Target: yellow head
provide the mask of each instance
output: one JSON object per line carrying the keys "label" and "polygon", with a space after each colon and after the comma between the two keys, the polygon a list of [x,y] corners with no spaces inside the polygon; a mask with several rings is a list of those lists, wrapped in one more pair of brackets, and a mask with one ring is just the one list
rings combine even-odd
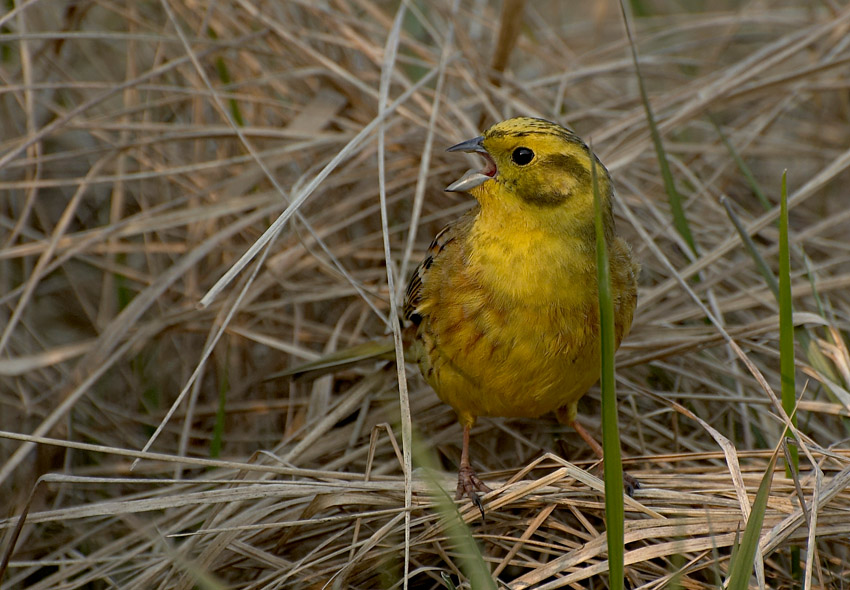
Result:
{"label": "yellow head", "polygon": [[518,117],[495,124],[481,136],[453,146],[448,151],[478,152],[488,161],[484,170],[471,172],[448,187],[447,191],[468,192],[478,200],[484,214],[491,213],[523,217],[516,222],[532,219],[544,224],[565,227],[593,224],[593,198],[591,162],[595,161],[597,181],[606,216],[606,221],[610,220],[612,186],[608,172],[577,135],[555,123],[531,117]]}

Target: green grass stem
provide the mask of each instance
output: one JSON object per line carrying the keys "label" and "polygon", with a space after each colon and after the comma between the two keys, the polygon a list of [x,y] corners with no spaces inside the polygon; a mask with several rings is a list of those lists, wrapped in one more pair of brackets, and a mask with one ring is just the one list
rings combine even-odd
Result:
{"label": "green grass stem", "polygon": [[[467,578],[471,588],[486,590],[496,590],[496,584],[484,559],[470,528],[463,519],[455,503],[433,475],[439,472],[436,461],[425,449],[431,448],[413,434],[412,458],[418,472],[422,473],[433,491],[437,511],[440,515],[444,531],[451,541],[460,569]],[[444,574],[442,576],[447,588],[451,588],[451,578]]]}
{"label": "green grass stem", "polygon": [[722,198],[721,201],[729,218],[738,232],[743,243],[753,259],[756,267],[773,293],[775,298],[779,300],[779,284],[775,276],[765,260],[761,255],[751,237],[745,228],[740,218],[734,210],[730,201],[728,198]]}
{"label": "green grass stem", "polygon": [[[221,82],[226,86],[230,85],[232,80],[226,62],[221,56],[215,59],[215,65],[217,73]],[[238,103],[234,98],[230,98],[228,102],[233,120],[236,125],[240,127],[245,127],[245,122]],[[213,28],[208,28],[208,33],[211,39],[219,39]]]}
{"label": "green grass stem", "polygon": [[[783,408],[791,420],[792,424],[797,425],[796,407],[794,334],[793,315],[793,306],[791,290],[787,198],[786,172],[783,172],[781,186],[779,241],[779,286],[780,330],[780,357],[781,397]],[[792,445],[789,450],[791,457],[792,465],[786,465],[786,474],[790,477],[798,471],[799,467],[798,448]]]}
{"label": "green grass stem", "polygon": [[[773,293],[777,301],[781,305],[779,282],[753,241],[734,209],[729,199],[724,198],[722,202],[729,217],[737,231],[746,249],[752,258],[758,270]],[[821,350],[807,328],[801,326],[792,331],[805,354],[807,361],[819,372],[835,383],[842,383],[841,379],[834,367]],[[820,299],[815,288],[814,276],[809,270],[807,265],[807,272],[816,300],[819,304],[819,315],[827,319],[820,304]],[[826,382],[822,384],[835,402],[846,403]],[[808,266],[807,259],[801,249],[799,250]],[[788,302],[793,313],[793,301]],[[790,244],[786,243],[790,254]],[[789,277],[789,292],[790,290],[790,275]]]}
{"label": "green grass stem", "polygon": [[709,112],[708,117],[715,129],[722,142],[729,152],[736,165],[746,180],[748,185],[755,195],[766,211],[771,209],[772,205],[757,181],[749,167],[723,132],[717,120]]}
{"label": "green grass stem", "polygon": [[621,590],[624,586],[624,524],[623,475],[620,451],[617,404],[614,371],[615,337],[614,326],[614,317],[609,264],[603,216],[603,206],[599,192],[597,172],[595,159],[591,158],[592,183],[594,196],[598,290],[601,344],[601,371],[600,382],[602,402],[602,414],[606,519],[609,568],[609,587],[613,590]]}
{"label": "green grass stem", "polygon": [[773,454],[761,482],[749,516],[741,542],[734,548],[731,562],[729,582],[726,590],[747,590],[757,549],[772,482],[773,472],[779,452]]}
{"label": "green grass stem", "polygon": [[621,2],[621,9],[630,47],[641,99],[646,115],[651,137],[656,153],[660,169],[671,210],[674,227],[687,244],[694,256],[698,255],[698,249],[685,214],[681,196],[676,187],[664,146],[653,113],[640,69],[636,46],[634,42],[623,2]]}

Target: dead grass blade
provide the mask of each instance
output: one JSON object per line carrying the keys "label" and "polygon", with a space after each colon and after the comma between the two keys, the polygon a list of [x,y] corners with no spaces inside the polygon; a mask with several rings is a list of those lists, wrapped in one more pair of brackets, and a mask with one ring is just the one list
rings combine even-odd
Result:
{"label": "dead grass blade", "polygon": [[[334,2],[134,3],[18,3],[0,17],[0,420],[0,496],[7,500],[0,529],[8,559],[0,590],[62,587],[304,589],[330,587],[431,589],[479,583],[514,589],[600,586],[608,575],[603,484],[579,440],[550,418],[480,420],[474,434],[476,469],[493,483],[484,524],[469,501],[445,504],[459,458],[460,426],[412,367],[398,365],[407,384],[408,426],[387,360],[344,367],[315,384],[289,380],[285,372],[303,361],[388,338],[405,281],[438,230],[473,206],[467,198],[441,190],[464,170],[443,148],[513,114],[537,115],[567,124],[593,145],[615,180],[617,226],[643,264],[636,322],[617,359],[619,430],[624,466],[644,487],[624,500],[624,577],[633,588],[715,588],[730,575],[731,557],[765,473],[773,479],[758,537],[766,587],[842,588],[850,553],[850,448],[846,439],[850,407],[850,251],[846,240],[847,107],[850,8],[832,3],[724,4],[705,11],[642,4],[632,19],[641,76],[699,255],[693,254],[673,224],[619,14],[601,5],[555,2]],[[795,478],[769,468],[773,444],[790,425],[777,395],[781,380],[778,307],[762,275],[777,274],[779,242],[775,185],[787,167],[793,326],[810,334],[797,354],[796,429],[790,429],[801,460]],[[598,434],[600,394],[595,386],[581,402],[582,423]],[[734,202],[740,232],[724,212],[723,199]],[[747,236],[761,255],[761,273],[741,237]],[[421,458],[405,459],[411,437]],[[447,528],[450,512],[465,541]]]}

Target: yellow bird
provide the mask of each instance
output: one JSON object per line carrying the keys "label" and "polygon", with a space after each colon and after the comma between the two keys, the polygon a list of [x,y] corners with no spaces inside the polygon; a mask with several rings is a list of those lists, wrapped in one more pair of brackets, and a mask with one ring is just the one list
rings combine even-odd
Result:
{"label": "yellow bird", "polygon": [[483,170],[469,172],[445,190],[470,193],[479,205],[438,233],[409,283],[403,312],[414,333],[409,352],[440,399],[454,409],[464,430],[457,491],[458,498],[466,495],[481,507],[476,491],[488,491],[472,469],[469,457],[470,430],[478,416],[534,418],[555,410],[560,421],[574,427],[601,458],[601,447],[576,421],[577,402],[600,375],[600,343],[597,294],[596,251],[591,163],[595,161],[609,253],[617,346],[629,331],[636,302],[638,267],[626,242],[616,236],[612,212],[613,186],[608,172],[580,138],[558,124],[536,118],[518,117],[495,124],[481,136],[458,144],[448,149],[479,154],[487,161]]}

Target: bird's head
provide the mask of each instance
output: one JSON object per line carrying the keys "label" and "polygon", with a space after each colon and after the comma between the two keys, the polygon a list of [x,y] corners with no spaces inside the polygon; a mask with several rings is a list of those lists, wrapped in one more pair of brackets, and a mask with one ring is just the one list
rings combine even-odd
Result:
{"label": "bird's head", "polygon": [[447,150],[479,153],[486,161],[486,166],[481,171],[471,171],[445,189],[451,192],[468,192],[479,201],[483,210],[494,208],[513,213],[531,211],[536,218],[555,220],[591,221],[593,216],[592,162],[595,162],[597,181],[606,212],[610,212],[612,187],[608,172],[579,137],[556,123],[531,117],[516,117],[493,125],[481,136],[460,143]]}

